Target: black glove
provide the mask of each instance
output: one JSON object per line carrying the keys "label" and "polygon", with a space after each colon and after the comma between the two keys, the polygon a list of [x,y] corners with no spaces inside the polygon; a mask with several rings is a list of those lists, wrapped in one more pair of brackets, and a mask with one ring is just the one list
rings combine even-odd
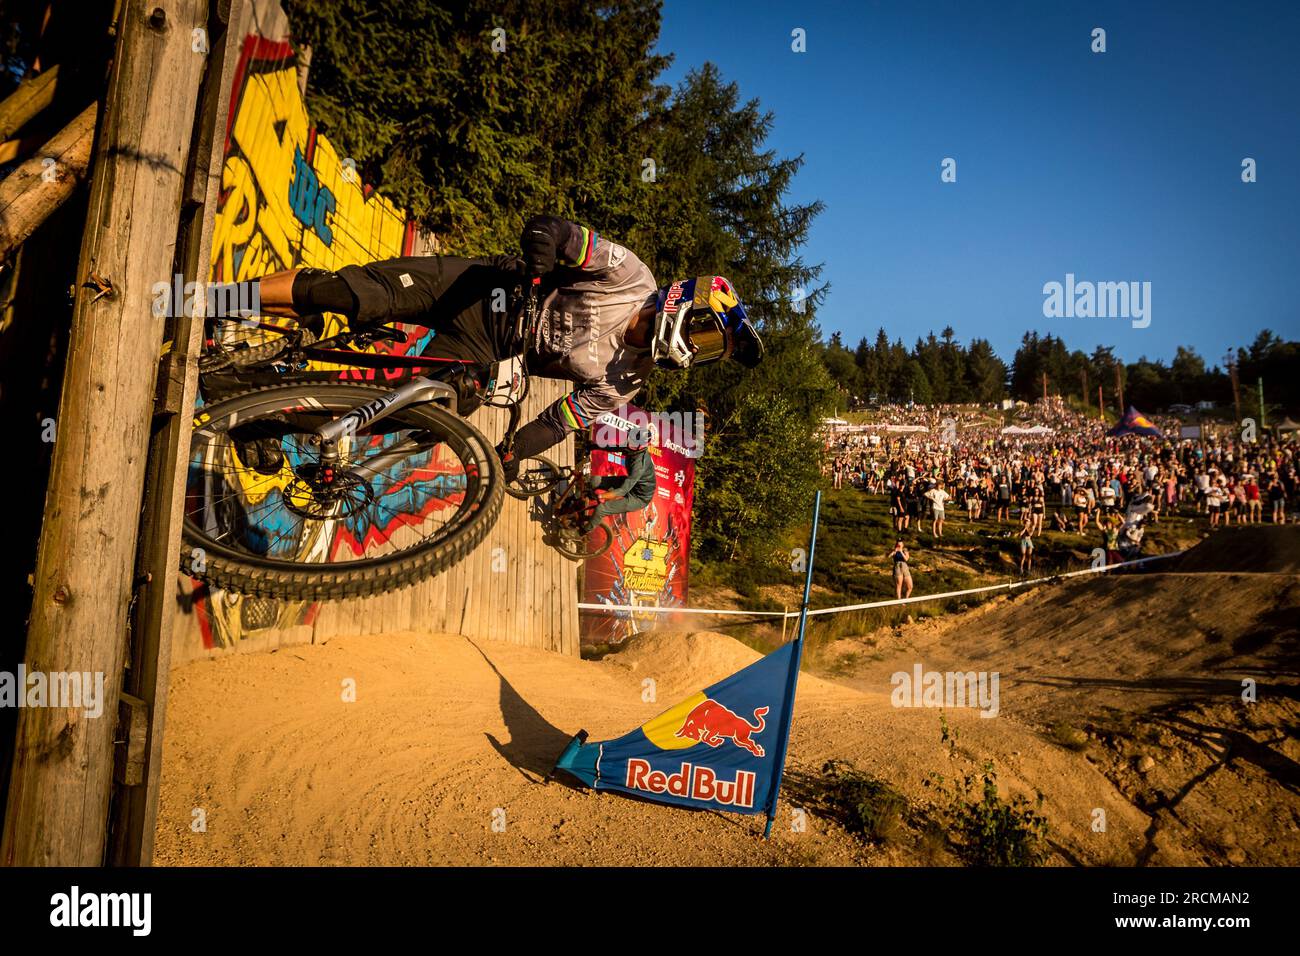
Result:
{"label": "black glove", "polygon": [[526,222],[521,235],[521,247],[529,276],[539,276],[546,275],[554,269],[558,253],[568,236],[569,229],[566,221],[556,216],[534,216]]}
{"label": "black glove", "polygon": [[516,281],[524,279],[527,275],[527,266],[524,260],[517,256],[509,256],[503,255],[490,258],[489,260],[493,267],[499,270],[507,276]]}

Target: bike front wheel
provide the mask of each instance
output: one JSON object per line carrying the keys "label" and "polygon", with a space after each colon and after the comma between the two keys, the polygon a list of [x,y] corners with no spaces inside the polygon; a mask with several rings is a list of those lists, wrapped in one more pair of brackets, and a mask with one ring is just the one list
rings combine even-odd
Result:
{"label": "bike front wheel", "polygon": [[272,386],[235,395],[196,411],[188,468],[182,569],[214,586],[259,596],[314,600],[372,595],[412,584],[445,570],[473,551],[496,522],[504,496],[501,465],[485,436],[465,420],[434,403],[409,406],[363,426],[339,444],[339,459],[322,462],[316,430],[387,392],[374,386],[337,383]]}

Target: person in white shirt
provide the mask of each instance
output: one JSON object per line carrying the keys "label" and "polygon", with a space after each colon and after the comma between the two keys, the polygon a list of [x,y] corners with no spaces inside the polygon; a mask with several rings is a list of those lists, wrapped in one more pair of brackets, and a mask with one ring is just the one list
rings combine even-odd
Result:
{"label": "person in white shirt", "polygon": [[933,512],[932,533],[934,537],[941,538],[945,516],[945,503],[951,497],[943,488],[942,484],[938,484],[924,494],[932,502]]}

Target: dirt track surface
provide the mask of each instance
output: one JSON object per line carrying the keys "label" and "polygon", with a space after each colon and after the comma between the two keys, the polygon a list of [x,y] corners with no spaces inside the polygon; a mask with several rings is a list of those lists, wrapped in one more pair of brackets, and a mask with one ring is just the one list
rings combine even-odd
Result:
{"label": "dirt track surface", "polygon": [[[475,645],[460,637],[401,635],[333,640],[329,644],[187,665],[173,676],[155,862],[192,865],[609,864],[902,864],[922,862],[903,846],[870,849],[827,818],[811,816],[806,832],[792,833],[787,801],[771,842],[762,842],[760,818],[682,810],[540,782],[571,734],[584,726],[596,741],[624,734],[694,689],[728,675],[756,655],[725,635],[705,634],[654,637],[638,650],[595,663],[499,644]],[[865,694],[804,675],[791,744],[789,795],[795,803],[825,759],[848,759],[894,782],[911,797],[924,797],[920,782],[929,770],[950,772],[934,711],[895,709],[885,694]],[[1027,792],[1026,780],[1043,780],[1072,856],[1101,863],[1119,843],[1138,845],[1146,821],[1093,769],[1064,773],[1073,757],[1038,744],[1025,729],[965,712],[952,717],[970,745],[1004,760],[1004,780]],[[1089,840],[1087,811],[1105,805],[1113,821],[1107,841]],[[660,703],[642,703],[642,678],[656,678]],[[191,832],[194,807],[206,811],[207,832]],[[341,701],[342,681],[356,680],[357,702]],[[493,832],[494,810],[505,811],[505,832]]]}
{"label": "dirt track surface", "polygon": [[[881,847],[864,844],[818,808],[821,766],[829,759],[845,760],[898,789],[917,808],[932,798],[922,782],[932,771],[951,776],[993,759],[1004,794],[1044,794],[1056,865],[1300,863],[1300,673],[1297,656],[1300,580],[1295,575],[1174,573],[1068,582],[942,619],[843,641],[816,656],[800,681],[786,785],[772,841],[761,840],[762,818],[682,810],[540,781],[572,734],[584,727],[595,741],[621,736],[689,694],[756,660],[756,653],[727,636],[709,633],[648,635],[623,652],[594,662],[456,636],[403,634],[336,639],[324,644],[189,664],[172,673],[155,862],[174,865],[658,865],[907,865],[956,862],[948,850],[908,829]],[[926,670],[999,670],[1003,676],[999,718],[983,719],[972,709],[946,710],[960,740],[955,760],[941,744],[937,710],[892,706],[890,676],[920,662]],[[810,807],[806,832],[792,832],[790,808]],[[1242,680],[1258,681],[1258,703],[1241,703]],[[656,681],[656,701],[642,700],[644,678]],[[206,833],[190,827],[197,807],[206,813]],[[1105,810],[1106,832],[1094,832],[1095,810]],[[348,679],[355,681],[356,702],[341,699]]]}

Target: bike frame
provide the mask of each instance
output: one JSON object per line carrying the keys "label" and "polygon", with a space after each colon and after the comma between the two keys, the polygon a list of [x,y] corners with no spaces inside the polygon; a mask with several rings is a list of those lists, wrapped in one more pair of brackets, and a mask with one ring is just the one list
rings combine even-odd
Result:
{"label": "bike frame", "polygon": [[[320,427],[317,431],[320,461],[325,465],[336,465],[341,459],[340,442],[352,438],[361,427],[378,421],[406,407],[431,402],[444,402],[456,409],[459,397],[457,391],[445,382],[433,377],[418,376],[401,386],[348,412],[337,419]],[[528,290],[524,308],[520,313],[517,328],[524,338],[525,355],[535,333],[539,316],[539,280],[534,280]],[[376,471],[402,460],[413,451],[418,450],[422,443],[407,437],[382,454],[365,462],[365,471]],[[502,443],[511,448],[521,415],[520,403],[509,405],[510,421]],[[354,469],[344,474],[359,478]]]}

